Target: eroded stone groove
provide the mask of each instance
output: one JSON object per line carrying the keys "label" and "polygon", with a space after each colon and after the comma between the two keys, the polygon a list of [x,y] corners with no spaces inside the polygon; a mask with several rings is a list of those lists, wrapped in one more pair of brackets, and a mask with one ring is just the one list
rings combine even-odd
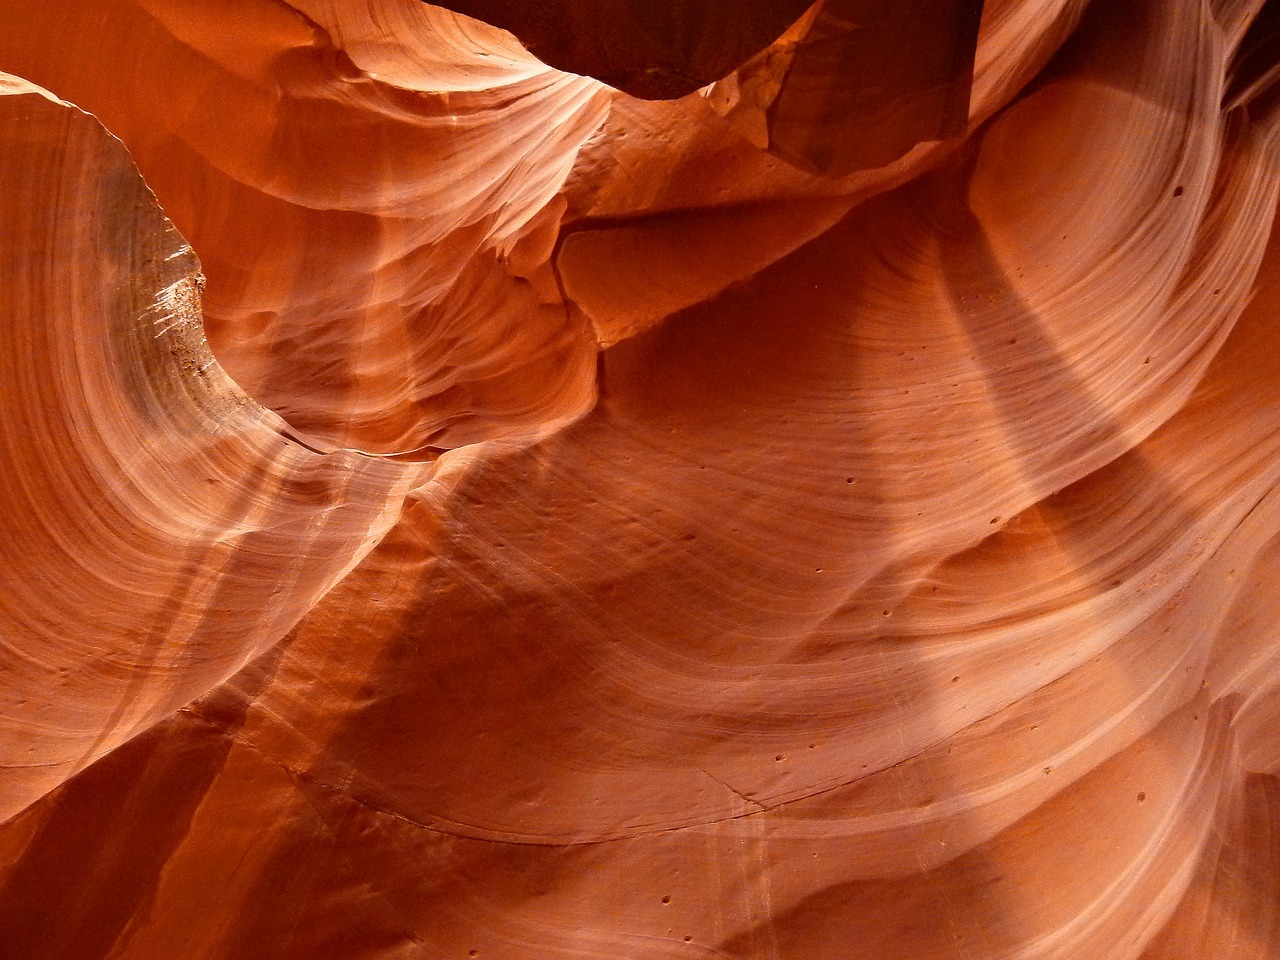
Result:
{"label": "eroded stone groove", "polygon": [[778,3],[422,3],[412,0],[97,0],[44,10],[0,0],[0,811],[0,956],[17,960],[573,958],[784,960],[1264,960],[1280,955],[1280,243],[1280,20],[1272,0],[1029,0]]}

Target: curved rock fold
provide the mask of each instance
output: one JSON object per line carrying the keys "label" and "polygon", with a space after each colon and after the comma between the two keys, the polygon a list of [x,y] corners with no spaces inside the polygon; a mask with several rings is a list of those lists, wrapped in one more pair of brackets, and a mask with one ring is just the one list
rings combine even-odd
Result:
{"label": "curved rock fold", "polygon": [[555,958],[1263,960],[1280,953],[1280,275],[1280,22],[1271,0],[997,0],[924,4],[451,3],[448,10],[410,0],[116,0],[43,14],[0,0],[0,507],[0,953],[17,958]]}

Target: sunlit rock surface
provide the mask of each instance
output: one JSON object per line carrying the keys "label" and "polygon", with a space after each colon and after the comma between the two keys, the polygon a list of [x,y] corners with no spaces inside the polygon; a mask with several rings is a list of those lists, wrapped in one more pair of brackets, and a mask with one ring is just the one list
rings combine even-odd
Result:
{"label": "sunlit rock surface", "polygon": [[453,12],[408,0],[78,0],[49,8],[0,0],[0,958],[842,960],[1248,960],[1280,957],[1280,239],[1280,5],[1254,0],[1001,0],[923,3],[457,3]]}

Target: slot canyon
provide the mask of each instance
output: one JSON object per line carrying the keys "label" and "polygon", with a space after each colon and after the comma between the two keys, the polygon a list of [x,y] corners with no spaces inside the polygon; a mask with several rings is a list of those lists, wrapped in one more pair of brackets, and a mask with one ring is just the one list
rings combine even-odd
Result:
{"label": "slot canyon", "polygon": [[1280,234],[1280,0],[212,0],[0,1],[0,960],[1273,960],[1280,957]]}

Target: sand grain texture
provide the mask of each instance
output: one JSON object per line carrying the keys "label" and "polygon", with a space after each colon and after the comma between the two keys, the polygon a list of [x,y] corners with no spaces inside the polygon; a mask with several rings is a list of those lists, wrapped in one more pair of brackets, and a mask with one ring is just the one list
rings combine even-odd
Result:
{"label": "sand grain texture", "polygon": [[0,957],[135,960],[494,960],[1263,960],[1280,955],[1280,240],[1280,6],[1272,0],[1026,0],[721,4],[372,0],[104,0],[45,11],[0,1]]}

